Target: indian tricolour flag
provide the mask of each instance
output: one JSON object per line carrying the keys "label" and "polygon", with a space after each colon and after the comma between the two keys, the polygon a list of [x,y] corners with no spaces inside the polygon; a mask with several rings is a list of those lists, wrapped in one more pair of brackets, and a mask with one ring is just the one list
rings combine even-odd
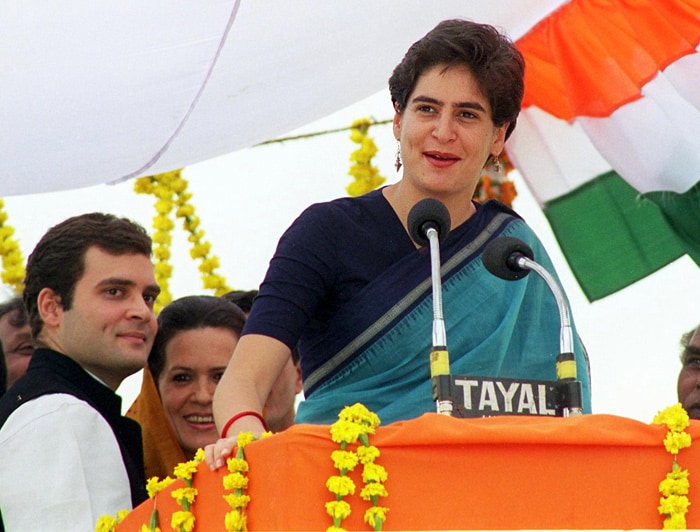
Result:
{"label": "indian tricolour flag", "polygon": [[541,21],[516,42],[526,59],[526,92],[519,124],[506,148],[510,159],[523,176],[543,210],[574,273],[589,301],[600,299],[636,281],[686,253],[700,265],[700,23],[700,0],[571,0]]}

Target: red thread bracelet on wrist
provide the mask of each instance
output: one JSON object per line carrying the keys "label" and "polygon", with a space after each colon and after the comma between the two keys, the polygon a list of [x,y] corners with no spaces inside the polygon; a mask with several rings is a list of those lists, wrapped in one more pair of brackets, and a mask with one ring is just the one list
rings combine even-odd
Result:
{"label": "red thread bracelet on wrist", "polygon": [[251,416],[255,417],[260,420],[263,426],[263,430],[267,432],[267,428],[265,420],[262,415],[257,412],[253,411],[243,411],[231,417],[226,423],[223,428],[221,432],[221,438],[226,438],[227,432],[231,425],[239,419],[244,417]]}

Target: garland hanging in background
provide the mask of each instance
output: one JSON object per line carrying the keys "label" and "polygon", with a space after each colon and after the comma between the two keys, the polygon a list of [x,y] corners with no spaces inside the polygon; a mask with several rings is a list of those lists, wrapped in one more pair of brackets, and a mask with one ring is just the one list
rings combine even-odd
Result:
{"label": "garland hanging in background", "polygon": [[354,121],[351,126],[351,130],[350,139],[361,146],[351,153],[350,160],[352,164],[348,172],[355,180],[345,188],[350,196],[359,196],[376,189],[386,181],[386,178],[380,175],[377,167],[372,165],[371,161],[378,151],[377,147],[373,139],[368,136],[369,129],[372,124],[371,120],[367,118],[363,118]]}
{"label": "garland hanging in background", "polygon": [[135,193],[151,194],[156,197],[155,207],[156,215],[153,219],[153,250],[155,275],[161,291],[156,303],[156,313],[173,299],[169,287],[169,282],[174,267],[170,264],[172,236],[172,231],[175,225],[171,215],[174,209],[176,218],[182,219],[184,230],[189,233],[188,240],[191,244],[190,256],[201,261],[199,268],[204,288],[214,290],[215,296],[220,296],[231,290],[228,286],[224,277],[214,271],[220,266],[218,257],[210,254],[212,244],[204,239],[204,232],[200,227],[200,218],[196,216],[194,207],[190,202],[192,195],[187,190],[188,183],[181,175],[182,169],[151,176],[142,177],[135,180],[134,189]]}
{"label": "garland hanging in background", "polygon": [[23,290],[23,283],[25,276],[25,270],[24,261],[18,241],[14,237],[15,229],[11,226],[7,224],[8,215],[5,209],[4,201],[0,198],[0,253],[2,256],[2,262],[3,270],[1,276],[2,282],[12,287],[17,294],[21,294]]}
{"label": "garland hanging in background", "polygon": [[513,201],[517,195],[514,183],[508,178],[508,174],[515,168],[505,152],[500,155],[500,164],[498,169],[491,157],[482,171],[481,177],[474,194],[474,199],[480,203],[483,203],[491,199],[499,201],[511,209]]}

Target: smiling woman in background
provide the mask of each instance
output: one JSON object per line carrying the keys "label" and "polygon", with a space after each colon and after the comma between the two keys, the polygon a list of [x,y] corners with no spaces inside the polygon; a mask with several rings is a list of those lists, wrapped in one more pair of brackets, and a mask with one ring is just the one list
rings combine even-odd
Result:
{"label": "smiling woman in background", "polygon": [[204,295],[183,297],[165,306],[158,316],[158,331],[144,373],[141,391],[126,415],[142,424],[145,470],[146,478],[172,476],[175,465],[193,458],[197,449],[218,440],[218,433],[213,421],[212,404],[213,394],[237,343],[245,321],[245,316],[242,310],[234,304],[221,298]]}

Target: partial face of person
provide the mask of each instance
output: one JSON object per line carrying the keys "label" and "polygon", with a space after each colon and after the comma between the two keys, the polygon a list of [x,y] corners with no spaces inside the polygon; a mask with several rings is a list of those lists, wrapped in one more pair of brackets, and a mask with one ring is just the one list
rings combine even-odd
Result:
{"label": "partial face of person", "polygon": [[273,432],[278,432],[286,429],[294,423],[296,395],[301,391],[302,387],[301,371],[299,367],[290,356],[280,375],[274,383],[264,407],[264,415],[268,429]]}
{"label": "partial face of person", "polygon": [[0,341],[2,345],[6,361],[8,377],[8,388],[13,385],[15,381],[25,374],[33,351],[33,347],[31,337],[31,328],[28,322],[24,325],[17,327],[12,324],[18,312],[14,311],[6,314],[0,318]]}
{"label": "partial face of person", "polygon": [[169,421],[186,456],[191,459],[197,450],[217,441],[219,436],[213,419],[212,402],[215,389],[228,364],[238,340],[237,335],[228,328],[206,327],[183,331],[175,335],[168,343],[165,350],[165,364],[157,383],[166,416]]}
{"label": "partial face of person", "polygon": [[70,310],[63,309],[59,302],[56,306],[55,315],[43,316],[46,332],[46,343],[54,349],[67,355],[115,390],[123,379],[141,369],[145,366],[157,329],[153,306],[159,291],[154,275],[154,269],[149,257],[139,254],[111,255],[97,247],[90,247],[85,254],[85,272],[75,286],[73,301]]}
{"label": "partial face of person", "polygon": [[469,69],[463,66],[455,66],[445,70],[445,65],[437,65],[427,70],[420,76],[403,112],[394,114],[394,135],[400,142],[404,170],[403,180],[414,187],[421,195],[439,197],[458,194],[471,199],[479,179],[482,169],[490,154],[500,154],[504,143],[507,124],[498,128],[494,126],[489,102],[479,89]]}
{"label": "partial face of person", "polygon": [[679,374],[677,386],[678,400],[688,413],[691,419],[700,419],[700,330],[696,330],[693,336],[690,338],[688,346],[684,353],[682,363],[682,368]]}

